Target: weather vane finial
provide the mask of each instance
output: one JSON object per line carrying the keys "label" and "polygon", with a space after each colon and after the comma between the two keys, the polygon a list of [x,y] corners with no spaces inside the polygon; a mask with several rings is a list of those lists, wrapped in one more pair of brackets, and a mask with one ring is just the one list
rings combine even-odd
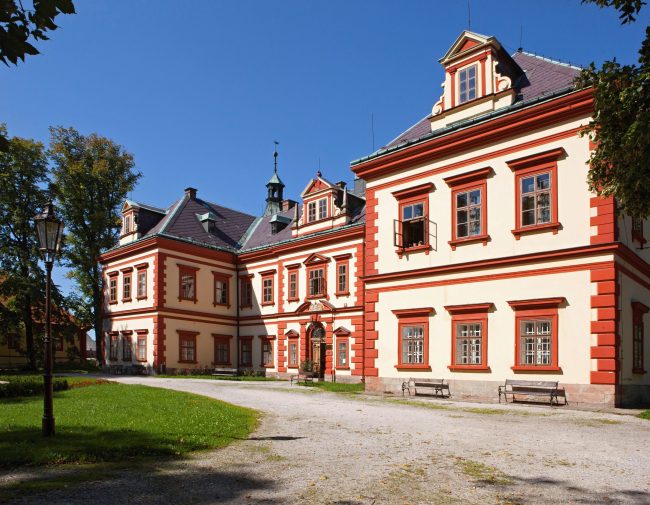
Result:
{"label": "weather vane finial", "polygon": [[274,173],[278,174],[277,173],[277,158],[278,156],[277,147],[279,144],[279,142],[278,141],[274,141],[274,146],[275,144],[273,156],[274,156]]}

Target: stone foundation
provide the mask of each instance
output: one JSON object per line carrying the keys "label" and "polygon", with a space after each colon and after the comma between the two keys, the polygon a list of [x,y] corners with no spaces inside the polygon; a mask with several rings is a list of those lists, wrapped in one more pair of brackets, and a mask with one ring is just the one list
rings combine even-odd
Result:
{"label": "stone foundation", "polygon": [[[570,407],[594,408],[615,407],[615,389],[614,385],[566,384],[560,382],[560,387],[565,389],[566,399]],[[499,399],[498,392],[498,386],[503,385],[505,381],[483,381],[455,380],[448,380],[452,400],[469,401],[474,401],[486,403],[498,403]],[[401,386],[404,379],[398,378],[367,377],[366,382],[366,392],[372,394],[387,394],[402,395],[402,390]]]}

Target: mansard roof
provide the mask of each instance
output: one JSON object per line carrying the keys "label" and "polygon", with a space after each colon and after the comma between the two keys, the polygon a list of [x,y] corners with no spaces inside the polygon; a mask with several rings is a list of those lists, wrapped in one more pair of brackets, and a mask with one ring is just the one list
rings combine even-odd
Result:
{"label": "mansard roof", "polygon": [[[505,108],[497,112],[505,113],[513,108],[548,97],[573,91],[575,87],[573,82],[580,72],[581,68],[523,51],[519,50],[511,56],[513,61],[525,72],[513,85],[517,94],[515,101],[512,106]],[[417,141],[436,136],[439,132],[431,132],[430,119],[432,114],[428,114],[376,152],[353,163],[373,157]],[[463,124],[457,124],[452,128],[460,128]]]}
{"label": "mansard roof", "polygon": [[[292,237],[292,224],[302,216],[302,205],[297,204],[294,208],[270,215],[258,217],[209,202],[187,194],[165,209],[160,209],[142,204],[134,205],[142,209],[150,209],[157,213],[158,219],[144,227],[140,226],[141,235],[139,240],[154,236],[161,236],[178,239],[203,246],[233,252],[246,252],[327,233],[335,232],[340,229],[362,224],[365,220],[365,200],[360,192],[347,190],[350,199],[357,203],[348,207],[353,214],[346,226],[332,230],[317,232],[298,238]],[[215,224],[210,233],[205,229],[200,220],[207,215]],[[272,223],[280,221],[287,226],[273,234]]]}

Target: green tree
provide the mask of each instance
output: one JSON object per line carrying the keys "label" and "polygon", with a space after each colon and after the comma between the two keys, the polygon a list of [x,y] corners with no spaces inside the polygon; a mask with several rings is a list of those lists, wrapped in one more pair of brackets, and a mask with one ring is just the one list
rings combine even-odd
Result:
{"label": "green tree", "polygon": [[[0,60],[7,66],[11,63],[17,66],[18,60],[24,61],[26,55],[36,55],[40,53],[29,41],[48,40],[47,32],[58,28],[54,21],[59,14],[74,14],[75,10],[72,0],[32,0],[31,10],[24,8],[22,0],[0,0]],[[8,147],[8,140],[0,131],[0,151],[5,151]],[[28,0],[24,0],[26,5]]]}
{"label": "green tree", "polygon": [[52,191],[56,198],[67,229],[66,244],[63,255],[66,263],[71,269],[70,275],[76,281],[80,291],[87,301],[86,312],[92,315],[99,360],[103,359],[103,341],[101,311],[103,285],[102,274],[98,261],[100,254],[107,249],[114,246],[118,237],[121,223],[119,213],[120,207],[129,192],[133,190],[141,174],[134,170],[133,156],[111,140],[96,134],[84,136],[72,128],[55,127],[50,129],[51,137],[50,154],[53,165]]}
{"label": "green tree", "polygon": [[30,9],[24,9],[22,0],[0,0],[0,60],[7,65],[10,63],[17,64],[19,59],[24,61],[26,55],[36,55],[40,53],[29,41],[48,40],[47,32],[58,28],[54,21],[59,14],[74,14],[75,10],[72,0],[32,0]]}
{"label": "green tree", "polygon": [[[606,61],[599,70],[593,63],[581,73],[577,83],[584,87],[594,87],[594,116],[585,131],[596,143],[589,160],[590,166],[588,181],[591,190],[603,196],[613,195],[619,204],[620,209],[635,217],[647,217],[650,213],[650,26],[640,49],[639,65],[621,65],[615,61]],[[645,2],[641,0],[583,0],[583,3],[594,3],[602,7],[615,7],[619,12],[622,24],[633,22]]]}
{"label": "green tree", "polygon": [[[46,199],[46,192],[42,189],[48,180],[48,172],[47,159],[43,145],[32,140],[15,137],[9,139],[6,151],[0,153],[0,270],[0,298],[4,303],[4,310],[7,323],[13,321],[21,323],[26,337],[26,351],[30,368],[36,368],[36,359],[34,317],[38,317],[43,306],[44,282],[44,275],[38,264],[39,253],[33,218],[40,211]],[[0,125],[0,135],[6,136],[6,129]],[[4,330],[17,332],[18,328]]]}

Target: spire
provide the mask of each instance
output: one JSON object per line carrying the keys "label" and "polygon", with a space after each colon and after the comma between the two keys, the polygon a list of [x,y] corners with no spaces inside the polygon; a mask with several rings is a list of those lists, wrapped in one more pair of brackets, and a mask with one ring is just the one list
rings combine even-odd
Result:
{"label": "spire", "polygon": [[274,155],[274,174],[277,174],[277,158],[278,156],[277,147],[279,144],[279,142],[278,141],[274,141],[275,147],[273,157]]}
{"label": "spire", "polygon": [[266,185],[267,189],[266,207],[265,209],[264,216],[274,215],[281,211],[283,196],[283,190],[285,186],[277,174],[277,162],[278,154],[277,147],[280,143],[278,141],[274,141],[274,150],[273,154],[274,162],[274,173]]}

